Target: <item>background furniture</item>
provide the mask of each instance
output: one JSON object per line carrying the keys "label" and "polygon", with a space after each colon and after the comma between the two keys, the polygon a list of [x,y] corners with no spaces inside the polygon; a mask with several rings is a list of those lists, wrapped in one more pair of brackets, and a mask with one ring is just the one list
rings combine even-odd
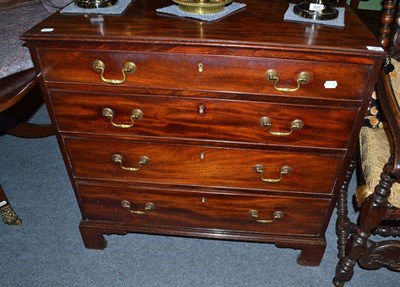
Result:
{"label": "background furniture", "polygon": [[[0,50],[2,53],[0,60],[0,134],[7,133],[15,136],[31,138],[48,136],[53,135],[53,128],[49,125],[38,125],[27,122],[32,115],[40,106],[43,102],[38,83],[36,71],[32,68],[33,66],[28,49],[23,46],[23,42],[19,38],[22,32],[30,28],[49,15],[49,14],[39,2],[32,5],[21,7],[17,4],[17,8],[0,11],[0,16],[2,23],[0,30],[3,39],[0,44]],[[4,223],[21,225],[21,221],[13,210],[3,189],[0,184],[0,212]]]}
{"label": "background furniture", "polygon": [[[349,4],[349,5],[353,10],[357,10],[359,6],[360,0],[351,0]],[[347,0],[332,0],[329,2],[333,3],[337,3],[341,6],[345,6],[347,2]]]}
{"label": "background furniture", "polygon": [[[400,178],[400,168],[399,164],[400,156],[400,136],[399,132],[400,122],[399,106],[400,84],[399,76],[400,69],[397,61],[400,45],[398,34],[400,31],[398,26],[400,14],[396,14],[396,1],[386,1],[384,3],[384,11],[380,38],[383,46],[387,49],[391,58],[391,63],[387,63],[381,74],[377,87],[378,106],[371,106],[372,114],[376,116],[380,115],[383,119],[383,123],[379,123],[380,119],[376,120],[375,128],[363,127],[360,134],[360,157],[358,161],[359,186],[356,192],[357,201],[360,208],[360,215],[358,223],[352,223],[347,217],[347,209],[346,194],[341,196],[338,204],[339,216],[338,220],[339,240],[339,253],[340,261],[337,266],[334,282],[335,286],[344,286],[345,282],[351,280],[356,262],[365,269],[377,269],[383,267],[396,271],[400,271],[400,240],[382,240],[380,236],[387,237],[400,237],[400,186],[397,182]],[[395,29],[391,29],[394,22],[396,24]],[[379,236],[371,238],[371,234]],[[350,232],[351,237],[347,240]]]}
{"label": "background furniture", "polygon": [[[30,113],[26,113],[27,109],[31,109],[33,107],[42,100],[36,77],[36,73],[32,68],[9,76],[0,80],[0,131],[16,136],[32,138],[43,137],[53,135],[53,128],[49,125],[39,125],[26,122],[24,120],[29,117]],[[13,210],[3,189],[0,184],[0,200],[1,204],[0,209],[0,213],[4,223],[17,225],[21,224],[21,221]],[[15,117],[16,112],[19,114]],[[24,99],[22,104],[20,101]],[[18,120],[22,117],[22,121]]]}
{"label": "background furniture", "polygon": [[[146,1],[136,0],[122,16],[91,20],[91,15],[54,15],[24,34],[38,70],[42,72],[41,81],[50,115],[57,129],[57,135],[63,155],[83,216],[80,228],[86,247],[99,249],[107,247],[103,234],[124,234],[132,232],[265,242],[302,250],[297,263],[304,265],[319,265],[325,249],[325,231],[343,183],[348,177],[347,169],[356,146],[356,138],[384,55],[380,51],[370,51],[365,47],[379,44],[350,9],[346,10],[346,28],[338,29],[282,21],[288,5],[283,1],[264,2],[248,0],[246,9],[214,23],[210,24],[157,14],[156,9],[169,5],[169,1]],[[54,27],[51,33],[41,32],[43,27]]]}

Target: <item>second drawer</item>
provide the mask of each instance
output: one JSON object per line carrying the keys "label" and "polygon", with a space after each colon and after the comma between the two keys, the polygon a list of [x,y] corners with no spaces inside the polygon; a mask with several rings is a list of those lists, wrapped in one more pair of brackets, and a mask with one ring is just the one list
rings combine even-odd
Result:
{"label": "second drawer", "polygon": [[288,105],[260,102],[209,99],[193,99],[174,97],[98,94],[92,94],[61,92],[52,92],[51,97],[56,118],[60,131],[66,132],[108,134],[129,136],[192,139],[210,141],[226,141],[240,143],[251,143],[261,145],[269,144],[282,146],[311,147],[342,149],[346,148],[348,139],[352,130],[357,113],[357,109],[315,107],[311,106]]}

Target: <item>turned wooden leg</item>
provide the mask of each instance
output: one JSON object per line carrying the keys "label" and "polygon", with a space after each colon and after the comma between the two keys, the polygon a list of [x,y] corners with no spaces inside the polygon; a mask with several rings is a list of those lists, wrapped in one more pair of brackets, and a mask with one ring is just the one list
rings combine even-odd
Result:
{"label": "turned wooden leg", "polygon": [[381,179],[379,183],[375,188],[374,193],[370,198],[368,198],[361,208],[361,212],[360,216],[359,225],[354,234],[350,238],[347,244],[345,257],[344,257],[337,263],[336,272],[333,282],[335,286],[344,286],[344,283],[352,279],[354,271],[354,266],[366,252],[367,248],[368,240],[371,234],[372,230],[379,226],[386,211],[387,198],[390,193],[390,189],[395,179],[390,174],[392,163],[385,164],[384,170],[381,175]]}
{"label": "turned wooden leg", "polygon": [[374,230],[373,235],[379,235],[383,237],[400,237],[400,227],[398,226],[392,226],[382,225],[380,226]]}
{"label": "turned wooden leg", "polygon": [[5,224],[12,225],[21,225],[22,221],[17,215],[12,208],[0,184],[0,211],[2,219]]}
{"label": "turned wooden leg", "polygon": [[348,216],[348,187],[355,169],[357,161],[353,159],[350,164],[348,172],[347,172],[345,180],[341,188],[337,204],[337,215],[338,215],[336,223],[336,234],[338,238],[337,242],[338,248],[338,254],[339,260],[345,256],[345,247],[350,233],[352,233],[355,229],[355,224],[351,222]]}

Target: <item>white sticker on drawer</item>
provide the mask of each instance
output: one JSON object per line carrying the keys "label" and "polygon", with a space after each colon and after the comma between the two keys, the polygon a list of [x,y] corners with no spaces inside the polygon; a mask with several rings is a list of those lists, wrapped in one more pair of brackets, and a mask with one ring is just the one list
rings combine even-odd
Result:
{"label": "white sticker on drawer", "polygon": [[325,81],[324,85],[325,89],[335,89],[338,85],[337,81]]}
{"label": "white sticker on drawer", "polygon": [[383,51],[385,50],[381,47],[375,46],[367,46],[367,49],[371,51]]}
{"label": "white sticker on drawer", "polygon": [[41,32],[53,32],[54,30],[54,28],[43,28],[42,27]]}
{"label": "white sticker on drawer", "polygon": [[2,207],[6,205],[7,203],[7,201],[4,201],[4,200],[0,202],[0,207]]}

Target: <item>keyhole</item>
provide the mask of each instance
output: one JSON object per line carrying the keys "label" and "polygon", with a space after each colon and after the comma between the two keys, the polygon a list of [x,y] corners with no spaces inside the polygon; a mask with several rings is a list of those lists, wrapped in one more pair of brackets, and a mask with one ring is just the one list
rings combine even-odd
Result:
{"label": "keyhole", "polygon": [[203,71],[203,65],[204,64],[200,63],[198,65],[198,72],[202,73]]}
{"label": "keyhole", "polygon": [[201,104],[198,106],[198,113],[200,114],[204,114],[205,112],[205,105]]}

